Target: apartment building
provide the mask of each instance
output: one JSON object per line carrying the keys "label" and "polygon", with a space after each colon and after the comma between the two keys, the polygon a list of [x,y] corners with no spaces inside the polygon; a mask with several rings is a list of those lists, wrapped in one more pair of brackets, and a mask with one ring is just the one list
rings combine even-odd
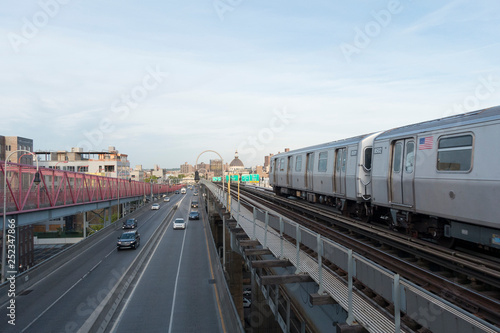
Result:
{"label": "apartment building", "polygon": [[46,152],[35,152],[39,160],[39,165],[44,167],[68,171],[81,172],[109,177],[118,178],[130,179],[131,175],[130,164],[128,160],[128,155],[122,154],[111,145],[107,151],[85,151],[81,148],[72,148],[70,152],[66,151]]}

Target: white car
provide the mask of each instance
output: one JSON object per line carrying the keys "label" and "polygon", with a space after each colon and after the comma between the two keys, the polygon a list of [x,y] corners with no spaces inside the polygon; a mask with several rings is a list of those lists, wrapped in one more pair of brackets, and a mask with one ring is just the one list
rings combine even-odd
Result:
{"label": "white car", "polygon": [[164,200],[164,202],[169,202],[170,201],[170,197],[165,197]]}
{"label": "white car", "polygon": [[173,229],[186,229],[186,223],[184,219],[182,218],[176,218],[174,221],[173,225]]}
{"label": "white car", "polygon": [[152,203],[151,210],[159,210],[160,206],[158,203],[154,203],[153,205]]}

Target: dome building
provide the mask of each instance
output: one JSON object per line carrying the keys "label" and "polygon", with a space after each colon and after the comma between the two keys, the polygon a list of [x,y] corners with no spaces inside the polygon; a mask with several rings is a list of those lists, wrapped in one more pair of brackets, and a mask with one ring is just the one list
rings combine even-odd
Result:
{"label": "dome building", "polygon": [[242,161],[238,158],[238,154],[236,150],[235,154],[235,158],[230,162],[229,167],[229,171],[231,172],[238,173],[243,171],[244,169],[244,165]]}

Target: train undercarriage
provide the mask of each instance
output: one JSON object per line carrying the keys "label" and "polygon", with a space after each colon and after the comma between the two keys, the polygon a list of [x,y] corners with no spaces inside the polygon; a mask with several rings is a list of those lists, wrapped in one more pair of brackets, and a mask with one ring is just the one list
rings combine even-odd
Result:
{"label": "train undercarriage", "polygon": [[408,236],[432,242],[451,249],[458,241],[464,241],[477,247],[487,251],[500,252],[500,230],[470,224],[439,217],[416,213],[399,209],[381,206],[372,206],[369,200],[363,200],[355,201],[340,197],[336,197],[304,191],[294,190],[286,188],[274,187],[274,193],[280,196],[290,196],[297,197],[312,203],[316,203],[335,208],[336,212],[344,216],[352,218],[364,222],[382,224],[386,225],[389,229],[397,231]]}

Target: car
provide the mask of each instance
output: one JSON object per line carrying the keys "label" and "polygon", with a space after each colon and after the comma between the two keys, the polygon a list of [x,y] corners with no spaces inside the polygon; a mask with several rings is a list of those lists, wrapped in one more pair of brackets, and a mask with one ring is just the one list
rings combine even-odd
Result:
{"label": "car", "polygon": [[247,297],[251,297],[251,288],[245,288],[243,292],[243,296]]}
{"label": "car", "polygon": [[174,221],[173,225],[173,229],[186,229],[186,223],[184,219],[182,218],[176,218]]}
{"label": "car", "polygon": [[251,301],[248,299],[244,297],[243,300],[243,307],[245,308],[249,308],[251,305]]}
{"label": "car", "polygon": [[179,194],[180,193],[178,189],[177,191],[176,189],[175,194]]}
{"label": "car", "polygon": [[151,210],[159,210],[160,206],[158,203],[154,203],[153,205],[152,203]]}
{"label": "car", "polygon": [[197,211],[193,211],[191,212],[190,212],[189,216],[189,220],[199,220],[199,213]]}
{"label": "car", "polygon": [[137,228],[137,220],[134,218],[130,218],[132,219],[127,219],[127,220],[123,222],[122,229],[132,229]]}
{"label": "car", "polygon": [[170,201],[170,197],[165,197],[164,200],[164,202],[169,202]]}
{"label": "car", "polygon": [[197,200],[193,200],[191,203],[191,207],[193,208],[197,208],[198,206],[198,201]]}
{"label": "car", "polygon": [[135,231],[131,231],[123,232],[121,236],[118,237],[117,247],[117,251],[123,248],[127,248],[136,249],[140,244],[140,235],[138,231],[134,230]]}

